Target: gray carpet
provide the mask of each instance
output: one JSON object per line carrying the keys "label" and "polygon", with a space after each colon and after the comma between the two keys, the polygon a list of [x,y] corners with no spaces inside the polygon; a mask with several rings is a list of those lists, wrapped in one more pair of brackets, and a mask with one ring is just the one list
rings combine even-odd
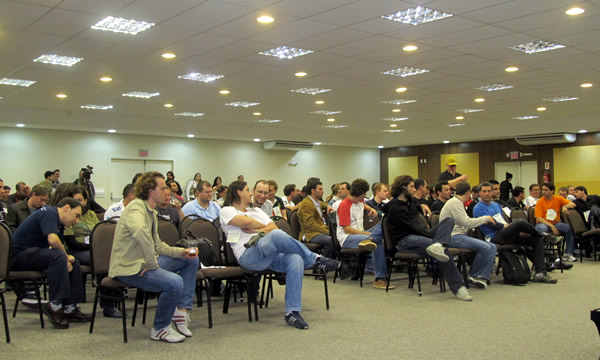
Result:
{"label": "gray carpet", "polygon": [[[47,329],[40,329],[37,313],[24,308],[19,310],[16,318],[9,319],[13,340],[12,344],[0,343],[0,354],[3,359],[123,359],[211,358],[264,359],[378,359],[383,358],[424,359],[435,358],[458,359],[598,359],[600,352],[600,337],[590,317],[590,310],[600,307],[600,291],[597,287],[600,264],[587,259],[563,274],[555,272],[550,274],[560,281],[555,285],[529,283],[522,287],[503,285],[500,277],[493,277],[492,286],[486,290],[471,289],[474,302],[462,302],[454,299],[450,292],[443,294],[426,277],[423,282],[424,295],[419,298],[416,291],[407,289],[404,274],[395,274],[396,289],[388,293],[372,288],[369,281],[360,289],[356,281],[344,280],[330,285],[331,310],[325,310],[322,282],[305,277],[303,296],[304,317],[311,327],[307,331],[297,330],[283,323],[283,287],[275,285],[275,296],[268,309],[259,310],[260,322],[248,323],[246,303],[233,303],[228,315],[221,314],[222,299],[214,298],[214,329],[207,329],[206,308],[195,308],[191,328],[195,336],[181,344],[167,344],[149,340],[149,331],[153,317],[155,301],[151,301],[149,321],[142,326],[140,316],[135,328],[129,327],[129,343],[123,345],[120,320],[98,317],[94,334],[88,334],[88,324],[72,324],[69,330],[56,330],[47,322]],[[9,294],[9,311],[13,310],[14,295]],[[82,305],[83,311],[91,311],[92,303]],[[87,286],[91,299],[93,290]],[[133,308],[130,300],[128,311]]]}

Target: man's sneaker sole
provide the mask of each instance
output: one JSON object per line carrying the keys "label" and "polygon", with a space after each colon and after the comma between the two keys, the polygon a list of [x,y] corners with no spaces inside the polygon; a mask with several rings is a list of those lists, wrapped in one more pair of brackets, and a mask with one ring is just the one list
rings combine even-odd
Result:
{"label": "man's sneaker sole", "polygon": [[487,283],[483,280],[478,279],[471,277],[468,278],[469,284],[471,286],[480,289],[486,289],[487,287]]}
{"label": "man's sneaker sole", "polygon": [[[426,250],[427,254],[432,257],[441,262],[447,262],[449,261],[449,257],[443,252],[444,250],[443,246],[434,244],[427,247]],[[442,253],[438,252],[438,249],[441,249]]]}
{"label": "man's sneaker sole", "polygon": [[359,250],[367,252],[371,252],[373,251],[377,248],[377,244],[370,240],[364,240],[360,242],[358,246]]}

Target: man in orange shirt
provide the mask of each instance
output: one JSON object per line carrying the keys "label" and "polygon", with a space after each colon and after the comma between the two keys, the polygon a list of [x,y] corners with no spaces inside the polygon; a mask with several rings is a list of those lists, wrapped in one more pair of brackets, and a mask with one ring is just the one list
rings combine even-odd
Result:
{"label": "man in orange shirt", "polygon": [[561,210],[566,212],[575,207],[574,203],[564,198],[554,195],[555,187],[553,183],[545,182],[541,188],[543,196],[538,200],[535,207],[536,229],[541,232],[552,232],[555,236],[564,235],[566,243],[566,252],[563,260],[573,262],[577,260],[573,255],[575,247],[575,241],[573,233],[569,224],[563,223],[560,220]]}

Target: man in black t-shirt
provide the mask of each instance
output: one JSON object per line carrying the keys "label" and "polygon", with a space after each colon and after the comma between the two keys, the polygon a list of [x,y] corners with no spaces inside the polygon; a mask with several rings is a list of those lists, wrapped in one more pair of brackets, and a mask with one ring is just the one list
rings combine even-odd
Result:
{"label": "man in black t-shirt", "polygon": [[437,180],[439,182],[446,181],[451,188],[455,188],[454,187],[458,182],[467,180],[467,176],[456,172],[457,166],[458,164],[454,158],[448,158],[446,165],[447,170],[440,174]]}

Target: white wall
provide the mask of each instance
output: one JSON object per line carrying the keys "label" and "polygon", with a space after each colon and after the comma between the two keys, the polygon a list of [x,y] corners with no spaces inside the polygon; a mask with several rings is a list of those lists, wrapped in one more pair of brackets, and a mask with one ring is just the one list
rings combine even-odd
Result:
{"label": "white wall", "polygon": [[[202,173],[202,178],[212,183],[215,176],[221,176],[225,184],[232,182],[241,173],[250,185],[260,178],[275,179],[279,185],[278,195],[282,196],[284,184],[294,183],[300,187],[305,184],[307,178],[313,176],[320,177],[327,191],[334,182],[349,181],[361,176],[371,183],[379,180],[380,164],[379,150],[373,149],[327,146],[316,146],[311,150],[298,152],[282,151],[265,151],[260,143],[136,135],[127,135],[28,129],[0,128],[0,176],[13,190],[16,182],[23,181],[32,186],[43,180],[43,172],[57,168],[61,169],[61,182],[73,181],[78,177],[79,169],[90,163],[94,168],[92,179],[96,188],[104,188],[106,195],[96,200],[104,206],[108,205],[110,159],[114,157],[120,158],[143,159],[138,156],[139,149],[149,149],[148,159],[159,160],[174,160],[174,172],[182,187],[197,172]],[[298,162],[298,166],[289,166],[288,162],[293,158]]]}

